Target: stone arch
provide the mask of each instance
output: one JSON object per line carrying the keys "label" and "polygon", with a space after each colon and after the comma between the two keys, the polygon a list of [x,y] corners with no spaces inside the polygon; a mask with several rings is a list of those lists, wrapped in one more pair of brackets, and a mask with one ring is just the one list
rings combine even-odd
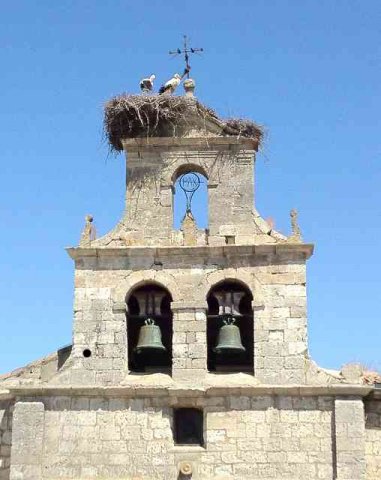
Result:
{"label": "stone arch", "polygon": [[171,307],[172,299],[171,293],[166,286],[156,280],[144,280],[137,283],[127,291],[125,299],[126,305],[127,337],[128,365],[129,370],[135,372],[155,372],[170,373],[172,368],[173,336],[173,315]]}
{"label": "stone arch", "polygon": [[204,176],[208,181],[208,174],[204,166],[196,164],[197,163],[189,163],[187,162],[177,166],[177,167],[173,172],[171,176],[171,181],[173,186],[174,185],[180,176],[185,173],[194,172]]}
{"label": "stone arch", "polygon": [[253,373],[254,367],[254,317],[252,285],[252,277],[246,283],[238,276],[228,275],[211,285],[207,295],[207,366],[209,371],[226,372],[238,372]]}
{"label": "stone arch", "polygon": [[171,296],[173,301],[180,301],[179,288],[172,276],[162,271],[150,271],[148,272],[133,272],[112,291],[112,298],[113,302],[118,304],[123,303],[125,304],[132,291],[139,287],[149,283],[153,283],[167,290]]}
{"label": "stone arch", "polygon": [[[209,222],[209,193],[208,188],[209,182],[207,168],[200,162],[194,162],[184,157],[184,161],[175,161],[170,167],[170,172],[168,175],[170,183],[170,188],[172,192],[172,226],[174,230],[183,230],[182,222],[184,221],[186,212],[186,197],[180,186],[180,177],[191,173],[197,175],[201,182],[195,196],[196,201],[193,201],[192,208],[192,221],[187,230],[190,228],[191,236],[193,242],[197,242],[197,229],[203,229],[208,228]],[[188,245],[189,236],[184,233],[188,240],[183,239],[184,243]]]}
{"label": "stone arch", "polygon": [[204,298],[206,299],[211,289],[216,285],[224,281],[235,281],[244,285],[250,290],[253,296],[253,309],[257,308],[264,307],[264,295],[263,288],[257,277],[253,274],[237,270],[229,267],[228,269],[220,270],[213,272],[206,277],[206,281],[204,285]]}
{"label": "stone arch", "polygon": [[170,186],[173,187],[176,181],[181,174],[194,171],[206,177],[209,181],[210,173],[208,170],[207,166],[202,157],[191,156],[193,157],[188,159],[188,155],[179,155],[171,161],[166,168],[162,171],[161,182],[162,187]]}

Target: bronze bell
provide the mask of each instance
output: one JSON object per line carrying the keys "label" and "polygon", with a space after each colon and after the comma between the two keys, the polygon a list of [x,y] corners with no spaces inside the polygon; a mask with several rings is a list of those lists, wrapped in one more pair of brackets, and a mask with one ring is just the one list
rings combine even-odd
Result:
{"label": "bronze bell", "polygon": [[222,320],[224,325],[220,328],[218,336],[218,341],[216,346],[213,350],[217,353],[237,353],[244,352],[246,349],[242,344],[239,326],[235,325],[235,320],[232,316],[228,316]]}
{"label": "bronze bell", "polygon": [[135,350],[138,354],[145,350],[158,350],[165,351],[166,349],[162,342],[162,337],[160,327],[156,325],[153,319],[148,318],[145,323],[141,328],[139,334],[138,342]]}

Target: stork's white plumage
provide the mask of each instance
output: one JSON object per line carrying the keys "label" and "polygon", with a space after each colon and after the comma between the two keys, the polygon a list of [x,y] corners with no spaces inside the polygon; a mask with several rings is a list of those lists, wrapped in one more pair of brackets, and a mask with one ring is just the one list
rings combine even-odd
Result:
{"label": "stork's white plumage", "polygon": [[140,82],[140,87],[142,92],[144,93],[148,93],[152,92],[153,88],[153,83],[155,79],[156,78],[154,74],[147,78],[143,78]]}
{"label": "stork's white plumage", "polygon": [[181,77],[180,75],[176,73],[173,77],[160,87],[159,94],[168,93],[173,93],[180,83],[181,81]]}

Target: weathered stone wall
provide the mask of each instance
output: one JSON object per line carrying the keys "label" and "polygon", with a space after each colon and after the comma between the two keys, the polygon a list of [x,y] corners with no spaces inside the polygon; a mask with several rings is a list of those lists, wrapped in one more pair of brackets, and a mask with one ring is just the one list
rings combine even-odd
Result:
{"label": "weathered stone wall", "polygon": [[[64,478],[88,479],[93,478],[148,479],[177,480],[179,461],[190,461],[194,469],[193,480],[226,479],[259,480],[265,478],[270,480],[289,479],[332,480],[334,456],[332,439],[333,399],[329,397],[228,396],[203,398],[172,398],[169,403],[168,397],[123,399],[119,398],[54,397],[32,402],[19,402],[16,407],[20,420],[15,427],[15,459],[18,463],[13,468],[11,478],[31,479],[40,477],[28,476],[28,468],[41,468],[41,478],[50,480]],[[204,446],[174,446],[172,430],[172,407],[197,405],[204,409]],[[41,422],[43,404],[45,405],[44,418]],[[17,472],[24,472],[23,476],[17,476]],[[20,418],[29,414],[29,418]],[[39,465],[36,459],[42,459]]]}
{"label": "weathered stone wall", "polygon": [[44,426],[44,404],[34,399],[29,402],[16,402],[14,408],[12,432],[12,444],[11,457],[10,480],[28,479],[32,480],[42,478],[43,474],[42,468],[43,464]]}
{"label": "weathered stone wall", "polygon": [[126,226],[126,235],[127,243],[136,244],[169,244],[173,227],[172,188],[172,182],[161,182],[161,174],[164,164],[159,152],[154,152],[146,151],[142,153],[130,153],[128,158],[127,171],[126,209],[123,221]]}
{"label": "weathered stone wall", "polygon": [[343,480],[365,479],[365,424],[364,407],[362,399],[348,396],[348,397],[339,398],[335,399],[334,419],[335,445],[334,449],[336,461],[335,460],[336,467],[335,474],[338,479]]}
{"label": "weathered stone wall", "polygon": [[263,289],[264,301],[263,308],[259,307],[255,308],[254,338],[255,375],[265,383],[306,383],[306,370],[308,354],[307,331],[306,272],[304,263],[296,259],[290,262],[286,261],[259,267],[257,277]]}
{"label": "weathered stone wall", "polygon": [[367,480],[379,480],[381,477],[381,400],[373,400],[365,403],[365,413],[366,417],[365,432],[365,442],[366,474]]}
{"label": "weathered stone wall", "polygon": [[[175,182],[181,174],[193,171],[203,174],[208,181],[209,245],[222,245],[226,243],[226,236],[234,237],[236,244],[253,244],[253,235],[263,233],[254,221],[258,216],[254,212],[254,151],[235,145],[215,145],[209,146],[202,140],[199,146],[196,139],[194,147],[163,147],[132,149],[128,152],[127,171],[126,210],[117,230],[106,236],[106,244],[120,241],[126,245],[171,245],[173,237],[173,197]],[[263,235],[262,242],[275,243],[274,237]]]}
{"label": "weathered stone wall", "polygon": [[[120,311],[113,307],[110,288],[100,287],[76,288],[75,292],[74,317],[73,332],[74,340],[72,354],[72,358],[76,360],[74,365],[69,362],[68,367],[71,371],[69,380],[75,383],[89,384],[94,383],[119,383],[127,369],[127,334],[125,310]],[[91,352],[91,357],[85,358],[82,352],[88,348]]]}
{"label": "weathered stone wall", "polygon": [[187,304],[183,302],[172,303],[172,310],[174,314],[173,325],[173,376],[175,380],[190,380],[193,382],[197,379],[202,378],[206,371],[207,353],[206,320],[206,306]]}
{"label": "weathered stone wall", "polygon": [[323,397],[318,398],[294,397],[231,397],[226,400],[229,410],[224,411],[211,407],[207,416],[207,435],[209,459],[203,467],[206,475],[214,476],[225,475],[229,478],[256,479],[268,478],[273,480],[286,479],[332,479],[332,399]]}
{"label": "weathered stone wall", "polygon": [[[82,383],[118,383],[127,371],[127,350],[125,304],[126,296],[136,286],[150,282],[156,282],[168,289],[173,299],[174,329],[174,375],[193,369],[194,379],[200,379],[206,372],[206,298],[211,288],[224,279],[241,281],[250,289],[253,295],[254,323],[254,375],[265,383],[306,383],[307,343],[305,256],[300,252],[253,254],[252,247],[228,247],[214,247],[212,252],[209,247],[200,247],[190,250],[132,249],[123,251],[124,256],[101,256],[83,257],[76,261],[74,319],[74,345],[72,356],[76,361],[69,376],[62,376],[67,382]],[[82,351],[87,348],[92,352],[91,358],[83,358]]]}
{"label": "weathered stone wall", "polygon": [[0,401],[0,480],[9,480],[10,457],[11,453],[12,422],[12,414],[13,402],[9,401]]}
{"label": "weathered stone wall", "polygon": [[44,477],[48,479],[63,478],[129,478],[137,476],[139,478],[174,478],[174,454],[169,451],[172,444],[169,409],[155,406],[150,400],[138,399],[125,400],[121,399],[83,398],[72,399],[60,397],[47,403],[45,416]]}

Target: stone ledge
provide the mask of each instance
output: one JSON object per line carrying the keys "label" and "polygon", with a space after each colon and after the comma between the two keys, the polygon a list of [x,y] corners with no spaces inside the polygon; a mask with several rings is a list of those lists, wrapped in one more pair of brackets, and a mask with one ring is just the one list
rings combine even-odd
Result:
{"label": "stone ledge", "polygon": [[184,454],[193,453],[202,453],[208,451],[203,447],[199,445],[176,445],[173,447],[168,449],[168,452],[173,453],[186,453]]}
{"label": "stone ledge", "polygon": [[178,384],[173,386],[105,386],[86,386],[86,385],[75,387],[54,385],[42,387],[25,386],[21,387],[10,387],[8,391],[10,396],[7,398],[38,396],[83,396],[124,397],[128,398],[143,397],[166,397],[170,398],[175,397],[206,397],[235,395],[252,396],[272,395],[295,396],[348,396],[365,397],[374,390],[373,387],[354,385],[332,385],[320,386],[298,385],[287,385],[229,386],[220,387],[218,386],[207,386],[199,388],[192,388],[191,386]]}
{"label": "stone ledge", "polygon": [[245,150],[252,151],[258,151],[258,141],[249,138],[230,136],[207,136],[205,137],[150,137],[127,139],[122,139],[123,148],[125,151],[132,152],[136,152],[142,149],[151,149],[153,148],[163,150],[165,151],[168,147],[186,147],[187,150],[213,150],[213,147],[224,147],[228,149],[231,145],[243,147]]}
{"label": "stone ledge", "polygon": [[314,244],[291,244],[281,243],[279,244],[247,245],[202,246],[167,246],[155,247],[147,246],[103,247],[67,247],[66,250],[71,258],[75,260],[85,257],[105,257],[109,256],[134,257],[151,255],[157,259],[165,257],[173,258],[177,255],[184,257],[194,257],[195,255],[228,256],[237,255],[241,256],[272,255],[278,255],[294,253],[300,253],[304,254],[307,260],[313,254]]}

